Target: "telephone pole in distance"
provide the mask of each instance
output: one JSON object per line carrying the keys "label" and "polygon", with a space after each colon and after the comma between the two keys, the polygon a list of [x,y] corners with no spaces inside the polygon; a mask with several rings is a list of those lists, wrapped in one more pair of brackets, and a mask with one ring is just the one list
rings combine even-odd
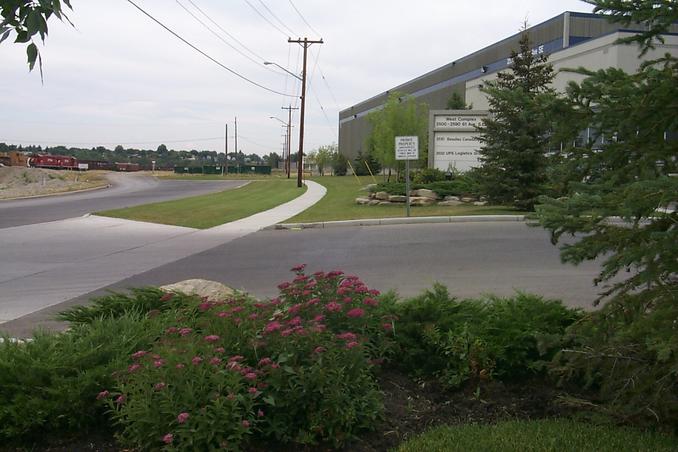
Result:
{"label": "telephone pole in distance", "polygon": [[291,159],[290,154],[291,156],[291,114],[292,110],[296,110],[299,108],[290,106],[286,107],[280,107],[284,110],[288,110],[287,135],[286,153],[285,168],[288,180],[290,177]]}

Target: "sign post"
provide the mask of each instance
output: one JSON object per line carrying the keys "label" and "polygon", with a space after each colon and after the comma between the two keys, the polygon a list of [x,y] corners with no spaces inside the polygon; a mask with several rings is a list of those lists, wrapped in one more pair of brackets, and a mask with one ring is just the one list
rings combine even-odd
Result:
{"label": "sign post", "polygon": [[409,165],[410,160],[418,160],[419,156],[418,149],[418,136],[397,136],[395,139],[395,154],[396,160],[405,160],[406,164],[406,213],[407,217],[410,217],[410,188]]}

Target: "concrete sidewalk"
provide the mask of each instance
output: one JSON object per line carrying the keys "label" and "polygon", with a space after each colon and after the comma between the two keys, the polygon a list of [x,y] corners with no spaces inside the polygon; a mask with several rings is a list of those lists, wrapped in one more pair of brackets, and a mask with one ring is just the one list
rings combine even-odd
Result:
{"label": "concrete sidewalk", "polygon": [[312,181],[306,181],[307,191],[298,198],[264,212],[207,230],[202,230],[94,216],[88,216],[52,222],[0,229],[0,324],[65,301],[157,267],[229,242],[295,216],[320,200],[327,193],[324,187]]}

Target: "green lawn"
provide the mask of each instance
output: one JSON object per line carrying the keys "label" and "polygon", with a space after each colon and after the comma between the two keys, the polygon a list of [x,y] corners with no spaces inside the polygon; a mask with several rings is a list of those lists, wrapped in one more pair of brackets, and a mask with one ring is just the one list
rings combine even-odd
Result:
{"label": "green lawn", "polygon": [[[358,205],[354,202],[356,197],[367,196],[367,192],[361,189],[374,181],[370,176],[359,177],[360,182],[353,176],[346,176],[340,177],[326,176],[310,179],[319,183],[327,188],[327,193],[323,199],[310,208],[287,221],[291,223],[331,221],[355,219],[406,217],[405,205],[383,206],[376,206]],[[511,208],[500,206],[470,206],[419,206],[411,208],[411,216],[448,216],[471,215],[516,214],[522,213]],[[382,179],[378,177],[378,182]]]}
{"label": "green lawn", "polygon": [[240,219],[271,208],[296,198],[305,192],[305,186],[300,189],[296,187],[296,180],[278,180],[273,179],[266,181],[255,181],[241,188],[205,195],[127,208],[97,212],[98,215],[148,222],[204,229]]}
{"label": "green lawn", "polygon": [[522,452],[532,451],[546,452],[575,451],[579,452],[662,451],[675,451],[678,446],[678,438],[624,428],[587,424],[566,420],[540,420],[538,421],[519,421],[503,422],[496,425],[469,425],[438,427],[408,441],[398,448],[397,452]]}
{"label": "green lawn", "polygon": [[[182,180],[206,180],[204,181],[213,180],[279,180],[286,179],[286,175],[281,171],[274,171],[271,175],[255,174],[230,174],[222,176],[221,174],[178,174],[170,172],[156,172],[155,176],[161,179]],[[296,180],[296,173],[291,175],[291,179]]]}

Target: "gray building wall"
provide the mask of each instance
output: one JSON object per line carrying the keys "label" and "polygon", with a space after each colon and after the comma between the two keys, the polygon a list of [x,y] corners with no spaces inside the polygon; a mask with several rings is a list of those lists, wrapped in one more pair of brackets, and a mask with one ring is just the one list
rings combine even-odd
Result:
{"label": "gray building wall", "polygon": [[[476,109],[484,109],[488,107],[484,95],[480,92],[483,82],[495,78],[497,72],[509,68],[508,59],[512,50],[518,50],[521,32],[503,40],[370,98],[339,112],[339,151],[350,159],[365,149],[366,139],[371,129],[366,115],[381,108],[391,92],[400,92],[414,97],[417,102],[426,104],[429,109],[446,109],[447,100],[456,92]],[[612,66],[634,71],[638,66],[637,52],[633,46],[620,47],[614,45],[616,33],[624,31],[622,26],[608,22],[604,16],[585,13],[566,12],[528,29],[533,48],[551,56],[550,60],[563,60],[563,65],[554,64],[555,70],[566,64],[576,67],[582,65],[593,69]],[[591,42],[606,36],[603,47],[617,47],[612,57],[607,57],[609,50],[601,50],[599,55],[591,55],[591,48],[600,48]],[[558,75],[555,84],[556,89],[564,87],[568,79],[577,78],[571,75]],[[580,50],[589,56],[581,59],[575,58]],[[678,24],[674,24],[669,32],[678,33]],[[637,26],[631,28],[638,30],[643,29]],[[606,55],[601,60],[600,55]]]}

